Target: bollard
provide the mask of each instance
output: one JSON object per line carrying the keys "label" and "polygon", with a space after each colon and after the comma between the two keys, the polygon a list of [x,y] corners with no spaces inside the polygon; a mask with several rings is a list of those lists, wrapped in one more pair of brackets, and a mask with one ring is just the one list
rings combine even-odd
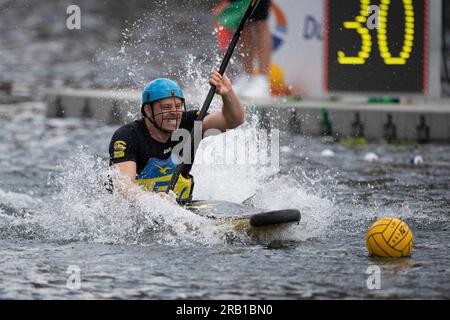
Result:
{"label": "bollard", "polygon": [[120,114],[119,101],[114,99],[112,107],[110,110],[110,111],[108,119],[108,124],[120,124]]}
{"label": "bollard", "polygon": [[417,131],[417,142],[420,143],[425,143],[429,142],[430,138],[429,130],[429,126],[426,124],[425,117],[426,116],[422,115],[420,117],[420,124],[416,127]]}
{"label": "bollard", "polygon": [[12,91],[12,83],[10,82],[0,82],[0,92],[4,92],[7,95],[11,95]]}
{"label": "bollard", "polygon": [[86,97],[85,102],[81,113],[81,117],[86,118],[92,118],[93,114],[93,113],[90,106],[89,99],[87,98]]}
{"label": "bollard", "polygon": [[321,108],[322,117],[321,126],[322,132],[321,130],[321,135],[324,136],[331,136],[332,134],[332,125],[329,119],[329,116],[328,109],[324,108]]}
{"label": "bollard", "polygon": [[355,137],[364,137],[364,126],[362,122],[360,120],[360,115],[357,111],[357,113],[355,113],[355,118],[354,122],[352,122],[351,126],[352,132],[352,136]]}
{"label": "bollard", "polygon": [[288,129],[290,133],[295,135],[300,134],[301,134],[301,122],[297,117],[297,111],[294,107],[291,111],[291,114],[288,125]]}
{"label": "bollard", "polygon": [[393,123],[391,114],[388,114],[387,117],[387,123],[384,124],[383,129],[383,137],[390,143],[397,138],[396,131],[396,125]]}
{"label": "bollard", "polygon": [[62,100],[60,96],[57,96],[55,102],[55,117],[60,118],[66,117],[65,116],[65,111],[62,105]]}

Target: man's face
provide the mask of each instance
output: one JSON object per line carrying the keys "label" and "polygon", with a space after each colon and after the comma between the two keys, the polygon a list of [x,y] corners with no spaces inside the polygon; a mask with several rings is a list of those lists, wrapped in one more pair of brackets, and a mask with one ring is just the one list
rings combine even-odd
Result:
{"label": "man's face", "polygon": [[[171,97],[163,99],[154,102],[153,106],[154,114],[154,121],[164,130],[173,132],[179,128],[181,121],[182,116],[184,109],[183,102],[180,98],[174,97],[174,98]],[[150,106],[146,107],[148,116],[152,116]]]}

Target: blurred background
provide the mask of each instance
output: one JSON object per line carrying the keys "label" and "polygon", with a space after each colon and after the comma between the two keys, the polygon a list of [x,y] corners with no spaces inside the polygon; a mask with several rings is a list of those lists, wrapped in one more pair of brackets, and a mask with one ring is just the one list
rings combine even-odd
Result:
{"label": "blurred background", "polygon": [[[214,59],[210,52],[216,48],[210,12],[215,1],[148,1],[140,0],[118,1],[64,1],[54,0],[37,2],[2,0],[0,6],[0,81],[5,87],[10,83],[36,87],[113,88],[131,88],[137,82],[150,79],[161,74],[172,74],[178,72],[187,54],[195,54],[197,58]],[[81,8],[81,30],[68,30],[66,26],[66,9],[74,3]]]}
{"label": "blurred background", "polygon": [[[219,56],[217,41],[213,25],[212,10],[220,1],[216,0],[166,1],[153,1],[135,0],[121,1],[47,0],[38,2],[2,0],[0,6],[0,89],[6,90],[9,86],[95,88],[130,88],[139,87],[148,80],[159,75],[177,75],[185,73],[187,55],[211,67]],[[270,17],[274,40],[282,43],[274,48],[273,61],[285,74],[287,84],[297,88],[302,95],[323,96],[323,38],[324,7],[330,4],[324,1],[302,1],[274,0],[278,12],[272,11]],[[450,52],[450,1],[442,1],[438,10],[442,17],[440,25],[442,38],[439,42],[439,77],[442,85],[441,96],[450,96],[449,78]],[[73,3],[81,8],[81,30],[68,30],[66,26],[66,8]],[[343,11],[349,13],[354,5],[348,1],[338,2]],[[240,71],[240,66],[235,63],[230,67]],[[435,30],[430,30],[430,36],[436,35]],[[400,43],[390,43],[391,49]],[[292,68],[293,61],[298,61],[296,67]],[[286,62],[296,73],[288,69]]]}

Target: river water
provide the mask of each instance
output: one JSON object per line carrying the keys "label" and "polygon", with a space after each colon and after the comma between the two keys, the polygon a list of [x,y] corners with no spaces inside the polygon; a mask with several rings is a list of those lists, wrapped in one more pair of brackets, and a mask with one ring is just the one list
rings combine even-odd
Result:
{"label": "river water", "polygon": [[[110,126],[101,121],[84,119],[49,119],[45,117],[45,105],[39,102],[0,106],[0,298],[64,298],[81,298],[224,299],[373,298],[450,298],[450,222],[449,161],[450,147],[446,145],[403,145],[371,144],[353,149],[337,143],[327,143],[318,139],[280,133],[280,170],[276,172],[256,168],[251,164],[213,166],[206,163],[194,165],[193,173],[196,178],[195,199],[220,199],[238,202],[256,193],[255,205],[264,208],[298,208],[302,213],[301,223],[275,238],[254,240],[241,234],[229,241],[226,227],[221,227],[152,195],[132,205],[124,200],[105,191],[103,183],[108,173],[107,150],[109,140],[116,126]],[[398,217],[408,223],[414,233],[414,245],[411,258],[391,259],[370,257],[365,246],[365,232],[377,218]],[[368,290],[368,266],[377,265],[381,272],[381,289]],[[72,270],[79,272],[81,288],[77,289],[69,285]],[[410,164],[410,158],[418,153],[424,158],[424,164],[417,166]],[[365,162],[364,157],[369,151],[379,154],[378,162]],[[325,157],[321,152],[326,149],[333,151],[334,157]],[[221,143],[208,140],[202,143]]]}
{"label": "river water", "polygon": [[[251,239],[241,233],[229,238],[230,230],[151,195],[132,204],[106,191],[103,184],[108,174],[108,143],[116,127],[97,120],[81,119],[49,119],[45,117],[45,105],[38,101],[0,105],[0,299],[51,299],[130,298],[171,299],[186,298],[213,299],[390,298],[450,298],[450,145],[391,145],[380,143],[353,148],[319,139],[280,133],[279,171],[254,164],[255,154],[250,153],[249,162],[225,164],[196,163],[192,169],[196,180],[195,198],[240,202],[255,194],[254,205],[266,209],[297,208],[303,213],[300,224],[270,239]],[[155,76],[172,76],[192,85],[189,100],[199,105],[207,92],[206,79],[218,56],[209,13],[212,3],[205,1],[130,1],[110,4],[80,0],[39,2],[3,1],[1,5],[0,80],[26,84],[31,87],[138,88]],[[381,217],[398,217],[408,223],[414,233],[414,245],[411,258],[389,259],[370,257],[365,246],[365,234],[371,224]],[[84,19],[82,33],[65,29],[66,8],[72,3],[80,5]],[[381,275],[380,289],[370,290],[367,284],[372,266],[378,266]],[[222,144],[219,137],[202,142],[202,147]],[[422,155],[424,164],[416,166],[409,162],[414,155]],[[369,151],[379,155],[377,162],[363,161]],[[249,125],[234,132],[239,136],[255,125]],[[322,152],[327,148],[335,155],[327,158]],[[238,64],[233,61],[230,69],[239,69]]]}

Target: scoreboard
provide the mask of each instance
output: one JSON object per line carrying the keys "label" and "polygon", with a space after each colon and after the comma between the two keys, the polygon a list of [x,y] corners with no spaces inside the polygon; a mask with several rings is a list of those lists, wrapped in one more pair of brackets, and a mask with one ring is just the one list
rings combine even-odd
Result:
{"label": "scoreboard", "polygon": [[330,92],[373,93],[384,93],[427,94],[428,86],[428,0],[325,0],[324,41],[324,85],[326,90]]}

